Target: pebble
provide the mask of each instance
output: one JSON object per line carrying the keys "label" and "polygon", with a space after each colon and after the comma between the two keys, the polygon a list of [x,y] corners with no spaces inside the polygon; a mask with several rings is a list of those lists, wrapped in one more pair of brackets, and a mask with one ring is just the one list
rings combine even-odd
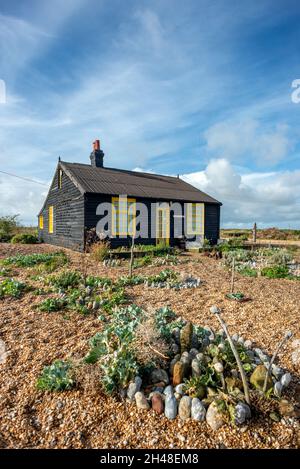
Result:
{"label": "pebble", "polygon": [[181,383],[182,383],[185,372],[185,364],[180,361],[179,361],[175,363],[173,371],[173,385],[176,386]]}
{"label": "pebble", "polygon": [[282,391],[283,385],[282,387],[281,381],[280,383],[279,381],[275,383],[274,388],[274,392],[275,396],[280,397],[281,397]]}
{"label": "pebble", "polygon": [[136,404],[138,409],[148,410],[150,407],[150,406],[145,396],[142,392],[138,391],[137,393],[136,391],[135,398]]}
{"label": "pebble", "polygon": [[285,387],[289,386],[290,382],[291,382],[292,378],[290,373],[285,373],[281,378],[280,383],[281,381],[282,386]]}
{"label": "pebble", "polygon": [[164,404],[161,393],[153,393],[151,403],[152,401],[152,409],[158,414],[162,414],[164,411]]}
{"label": "pebble", "polygon": [[192,399],[188,396],[183,396],[180,401],[179,403],[179,407],[178,411],[179,417],[183,420],[184,420],[188,419],[191,415],[191,409]]}
{"label": "pebble", "polygon": [[138,376],[136,376],[134,382],[130,383],[128,387],[127,394],[128,399],[132,402],[134,399],[136,393],[141,390],[140,389],[142,384],[142,379]]}
{"label": "pebble", "polygon": [[252,348],[252,341],[250,340],[245,340],[244,345],[245,348],[249,350],[250,349]]}
{"label": "pebble", "polygon": [[169,377],[167,372],[163,369],[156,369],[152,371],[150,378],[152,383],[163,382],[166,384],[170,383],[169,382]]}
{"label": "pebble", "polygon": [[195,357],[192,361],[191,368],[192,366],[192,375],[195,376],[200,376],[201,372],[200,362]]}
{"label": "pebble", "polygon": [[176,392],[182,395],[184,394],[184,389],[185,383],[182,383],[178,384],[175,388],[175,392]]}
{"label": "pebble", "polygon": [[215,431],[222,427],[224,423],[223,415],[219,410],[216,403],[212,402],[209,406],[206,413],[206,421],[211,428]]}
{"label": "pebble", "polygon": [[204,421],[205,420],[206,410],[200,399],[196,398],[193,398],[192,400],[191,411],[191,416],[193,420],[202,421]]}
{"label": "pebble", "polygon": [[251,418],[251,412],[250,408],[247,404],[242,402],[238,402],[238,403],[235,407],[235,415],[234,413],[235,423],[238,425],[242,425],[246,420]]}
{"label": "pebble", "polygon": [[165,415],[168,419],[172,420],[176,418],[177,412],[177,401],[173,394],[172,396],[167,396],[165,402]]}
{"label": "pebble", "polygon": [[174,394],[172,385],[168,385],[164,390],[163,393],[166,397],[170,397],[174,395],[172,394]]}

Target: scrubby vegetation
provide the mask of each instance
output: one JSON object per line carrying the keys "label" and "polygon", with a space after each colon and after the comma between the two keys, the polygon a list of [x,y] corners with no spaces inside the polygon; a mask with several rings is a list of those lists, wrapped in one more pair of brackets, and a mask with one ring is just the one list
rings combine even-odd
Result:
{"label": "scrubby vegetation", "polygon": [[11,240],[11,243],[16,244],[34,244],[38,243],[38,238],[36,235],[25,233],[21,233],[13,236]]}
{"label": "scrubby vegetation", "polygon": [[26,284],[23,283],[10,278],[8,278],[1,281],[0,282],[0,299],[5,297],[5,296],[9,297],[20,298],[22,294],[26,288]]}
{"label": "scrubby vegetation", "polygon": [[45,367],[37,381],[37,388],[44,391],[63,391],[72,388],[75,384],[72,372],[72,366],[70,362],[66,362],[61,360],[57,360],[50,365]]}
{"label": "scrubby vegetation", "polygon": [[227,250],[223,251],[223,260],[225,267],[232,268],[233,258],[235,261],[235,270],[243,275],[251,277],[256,277],[260,275],[270,278],[279,278],[296,279],[298,278],[293,269],[293,252],[287,249],[275,248],[262,248],[254,250],[244,249]]}

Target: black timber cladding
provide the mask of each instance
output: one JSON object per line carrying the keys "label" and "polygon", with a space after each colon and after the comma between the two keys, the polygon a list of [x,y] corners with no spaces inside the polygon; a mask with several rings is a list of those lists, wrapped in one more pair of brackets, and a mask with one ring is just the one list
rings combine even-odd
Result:
{"label": "black timber cladding", "polygon": [[[64,172],[62,174],[62,188],[58,188],[58,170],[56,170],[50,189],[43,207],[39,215],[43,215],[44,223],[43,231],[39,229],[39,238],[46,243],[62,246],[77,250],[82,250],[84,242],[84,196]],[[48,232],[49,226],[49,206],[53,206],[54,210],[53,223],[53,234]]]}

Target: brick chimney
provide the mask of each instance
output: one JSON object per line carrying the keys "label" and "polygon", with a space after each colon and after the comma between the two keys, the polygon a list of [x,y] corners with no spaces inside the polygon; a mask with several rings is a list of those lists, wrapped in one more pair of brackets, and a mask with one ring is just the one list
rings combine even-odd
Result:
{"label": "brick chimney", "polygon": [[95,140],[93,143],[93,150],[91,154],[90,153],[91,164],[92,166],[97,167],[103,167],[103,163],[104,153],[100,148],[100,140]]}

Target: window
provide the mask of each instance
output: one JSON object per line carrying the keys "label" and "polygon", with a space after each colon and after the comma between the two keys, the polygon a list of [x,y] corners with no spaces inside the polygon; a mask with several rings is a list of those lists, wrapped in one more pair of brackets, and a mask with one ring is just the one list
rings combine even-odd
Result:
{"label": "window", "polygon": [[44,226],[44,222],[43,215],[40,215],[39,218],[39,228],[42,230]]}
{"label": "window", "polygon": [[203,235],[204,233],[204,204],[202,203],[188,203],[187,206],[187,234],[190,235]]}
{"label": "window", "polygon": [[54,211],[53,206],[49,206],[49,210],[48,215],[49,216],[48,223],[48,230],[51,235],[53,232],[53,227]]}
{"label": "window", "polygon": [[62,181],[63,171],[60,169],[59,168],[58,175],[58,187],[59,189],[62,188]]}
{"label": "window", "polygon": [[134,235],[136,227],[135,225],[136,213],[136,199],[128,199],[125,197],[112,197],[112,235]]}

